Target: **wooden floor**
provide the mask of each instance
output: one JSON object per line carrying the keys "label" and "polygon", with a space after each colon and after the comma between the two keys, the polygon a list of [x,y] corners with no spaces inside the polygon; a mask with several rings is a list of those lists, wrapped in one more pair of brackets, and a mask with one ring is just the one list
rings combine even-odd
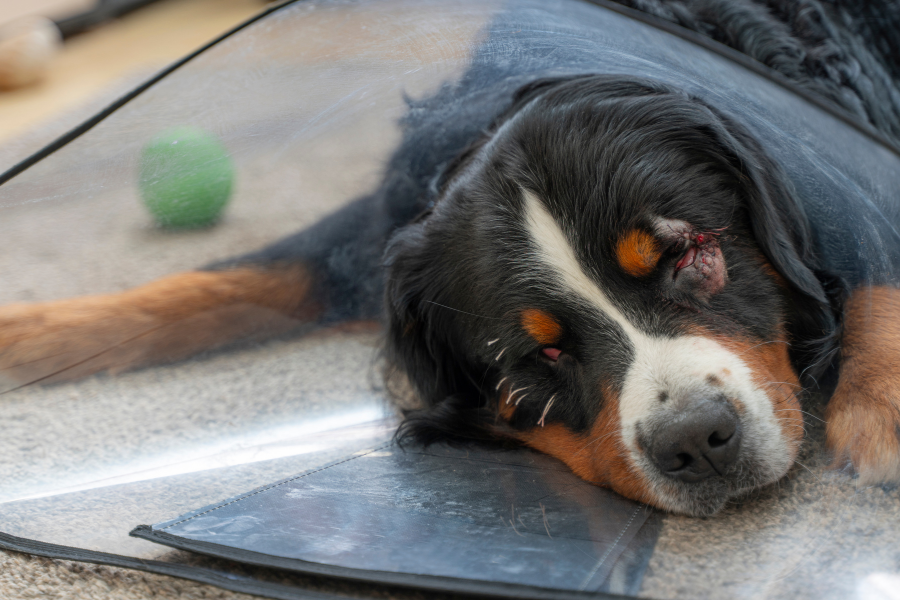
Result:
{"label": "wooden floor", "polygon": [[54,62],[45,80],[33,86],[16,90],[0,92],[0,143],[18,136],[52,118],[84,103],[118,80],[144,73],[151,74],[194,50],[220,34],[264,9],[267,3],[262,0],[161,0],[93,30],[69,39]]}

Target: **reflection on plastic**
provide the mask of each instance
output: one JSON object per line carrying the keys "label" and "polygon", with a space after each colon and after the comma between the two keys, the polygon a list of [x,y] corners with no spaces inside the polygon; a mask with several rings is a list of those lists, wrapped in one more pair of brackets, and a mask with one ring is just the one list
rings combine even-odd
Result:
{"label": "reflection on plastic", "polygon": [[18,498],[11,498],[3,502],[9,502],[41,498],[117,485],[198,472],[211,469],[234,466],[323,451],[334,446],[333,437],[336,430],[341,430],[341,440],[348,443],[394,432],[397,424],[394,419],[386,418],[384,411],[376,406],[370,406],[336,416],[251,434],[246,434],[231,440],[220,440],[206,447],[193,448],[193,456],[186,458],[184,454],[158,455],[138,463],[110,466],[103,471],[119,473],[74,486],[60,488]]}
{"label": "reflection on plastic", "polygon": [[[120,291],[172,273],[195,269],[216,260],[250,251],[309,225],[373,186],[399,137],[398,122],[407,108],[405,97],[424,96],[465,69],[473,43],[498,6],[490,2],[427,3],[391,0],[368,4],[353,2],[302,2],[285,7],[208,50],[157,83],[83,135],[7,183],[0,190],[0,236],[4,241],[0,303],[38,302]],[[25,385],[0,372],[0,422],[5,426],[0,442],[0,501],[11,502],[144,481],[171,482],[173,475],[298,453],[318,454],[307,424],[347,414],[350,423],[385,416],[379,390],[372,390],[377,335],[322,335],[235,349],[186,363],[49,386]],[[237,184],[227,216],[213,228],[194,232],[164,232],[154,227],[137,191],[141,147],[162,131],[189,124],[220,138],[234,163]]]}
{"label": "reflection on plastic", "polygon": [[[311,224],[377,183],[383,165],[400,135],[397,121],[407,108],[402,96],[423,97],[476,62],[511,88],[536,76],[596,72],[640,75],[678,86],[741,120],[789,172],[819,230],[816,239],[824,256],[848,258],[824,266],[860,274],[895,274],[897,259],[883,248],[897,248],[896,217],[900,172],[896,155],[783,88],[701,48],[585,2],[540,0],[500,3],[408,0],[305,2],[287,7],[199,56],[79,138],[0,189],[1,303],[30,302],[117,291],[261,246]],[[154,522],[326,462],[351,433],[329,434],[321,414],[356,415],[361,442],[378,433],[370,386],[371,342],[321,337],[278,341],[181,364],[49,387],[32,386],[4,395],[0,405],[0,492],[25,501],[0,503],[0,530],[35,539],[143,557],[157,557],[166,550],[125,535],[133,524]],[[849,597],[884,598],[896,584],[899,494],[888,487],[856,488],[846,475],[827,471],[814,411],[801,470],[704,521],[670,516],[641,593],[660,598],[711,596],[725,588],[735,597]],[[158,132],[187,122],[221,136],[233,159],[239,183],[227,217],[215,229],[167,235],[151,227],[134,185],[140,146]],[[266,434],[288,423],[308,423],[324,429]],[[519,523],[513,511],[501,517]],[[348,492],[331,489],[337,500]],[[447,478],[431,485],[440,491]]]}
{"label": "reflection on plastic", "polygon": [[868,575],[861,581],[857,591],[857,600],[900,600],[900,575],[888,573],[879,573],[881,572]]}

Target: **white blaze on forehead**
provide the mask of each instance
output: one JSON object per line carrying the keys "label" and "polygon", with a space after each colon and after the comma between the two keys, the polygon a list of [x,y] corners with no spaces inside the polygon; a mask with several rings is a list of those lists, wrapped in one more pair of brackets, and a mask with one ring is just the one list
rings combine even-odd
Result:
{"label": "white blaze on forehead", "polygon": [[588,302],[621,327],[633,344],[646,336],[633,325],[609,299],[606,295],[584,271],[579,263],[572,247],[561,228],[539,199],[531,191],[523,190],[528,231],[535,247],[537,258],[554,273],[559,277],[561,284]]}
{"label": "white blaze on forehead", "polygon": [[[741,358],[712,339],[700,336],[661,337],[644,333],[625,316],[581,266],[569,241],[556,221],[538,197],[529,191],[523,190],[527,230],[534,247],[534,256],[558,278],[557,284],[569,292],[580,297],[620,327],[628,338],[634,350],[633,359],[627,370],[619,399],[619,410],[623,439],[636,463],[646,466],[636,441],[636,427],[638,422],[673,409],[680,402],[689,402],[691,397],[703,391],[708,375],[714,375],[723,383],[721,391],[727,396],[738,400],[745,408],[746,440],[758,458],[776,470],[790,466],[781,464],[790,455],[767,394],[755,383],[753,372]],[[665,392],[674,401],[665,403],[659,401],[660,392]]]}

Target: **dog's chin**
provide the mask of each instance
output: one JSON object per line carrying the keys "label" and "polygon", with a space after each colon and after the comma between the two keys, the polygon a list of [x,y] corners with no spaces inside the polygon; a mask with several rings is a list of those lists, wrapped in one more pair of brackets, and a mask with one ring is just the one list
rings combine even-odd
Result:
{"label": "dog's chin", "polygon": [[699,482],[687,483],[679,481],[660,472],[651,465],[647,465],[645,470],[657,501],[657,506],[667,511],[694,517],[711,517],[721,511],[730,501],[745,495],[750,492],[774,483],[785,475],[789,467],[767,467],[751,460],[744,460],[733,466],[725,474]]}

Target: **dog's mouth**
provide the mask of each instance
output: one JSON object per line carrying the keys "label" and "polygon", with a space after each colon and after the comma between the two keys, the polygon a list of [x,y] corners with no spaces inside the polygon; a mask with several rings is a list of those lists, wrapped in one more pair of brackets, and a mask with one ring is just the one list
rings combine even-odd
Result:
{"label": "dog's mouth", "polygon": [[786,473],[787,469],[774,471],[757,461],[748,457],[735,463],[733,467],[722,474],[691,483],[668,478],[655,482],[656,495],[661,500],[660,505],[667,510],[696,517],[706,517],[714,515],[723,509],[728,503],[752,491],[774,483]]}

